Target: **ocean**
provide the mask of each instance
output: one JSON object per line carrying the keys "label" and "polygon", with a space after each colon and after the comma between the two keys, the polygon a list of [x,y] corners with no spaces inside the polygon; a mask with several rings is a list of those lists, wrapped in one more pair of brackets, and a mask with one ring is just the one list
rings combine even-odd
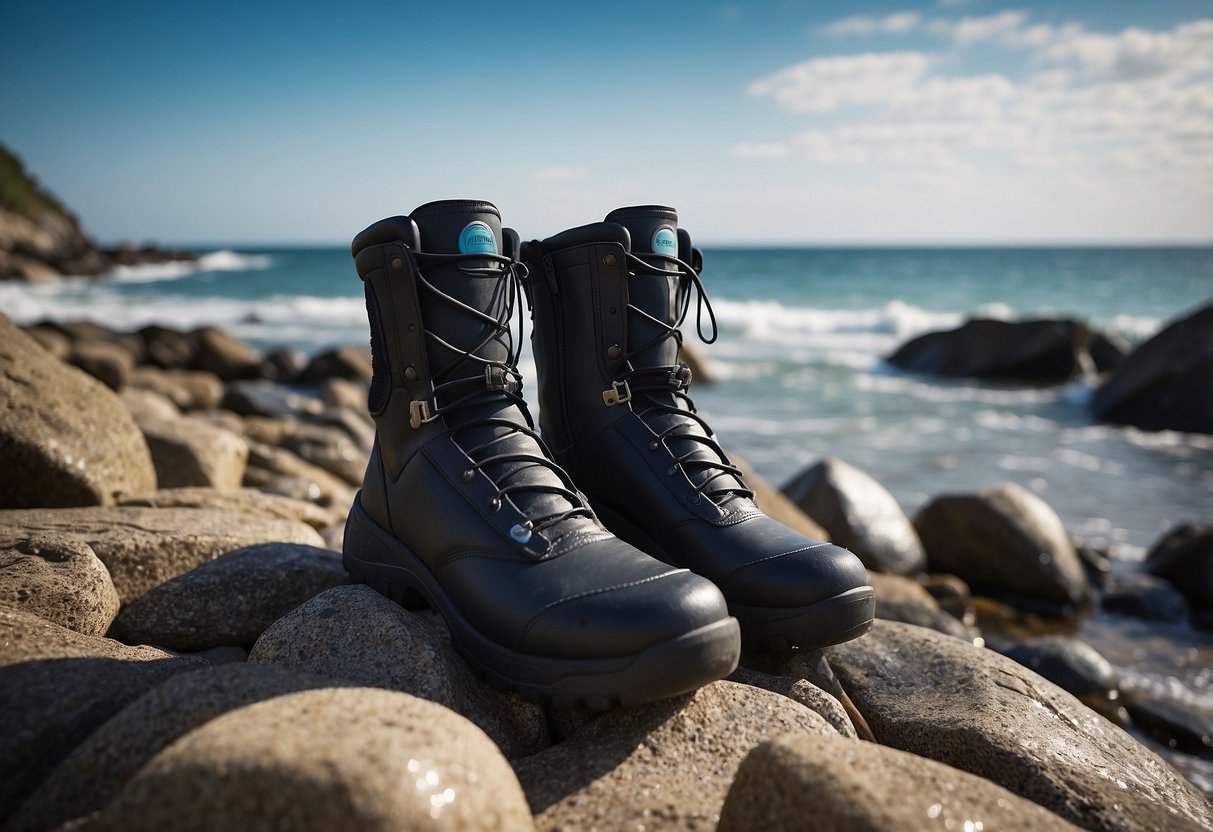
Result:
{"label": "ocean", "polygon": [[[1051,504],[1073,534],[1124,559],[1137,559],[1162,534],[1181,521],[1213,522],[1213,437],[1100,425],[1088,412],[1092,378],[1053,388],[948,380],[899,373],[882,361],[904,340],[927,331],[953,327],[972,315],[1001,318],[1073,317],[1139,344],[1170,320],[1213,300],[1213,248],[906,248],[712,249],[705,250],[704,282],[721,326],[714,346],[697,345],[721,378],[717,385],[695,384],[691,394],[727,448],[745,458],[767,479],[779,485],[824,456],[838,457],[865,470],[886,486],[911,516],[936,495],[970,492],[1010,480],[1023,485]],[[41,287],[0,283],[0,309],[17,321],[91,319],[121,330],[154,322],[184,328],[216,324],[264,348],[290,344],[311,353],[331,345],[368,343],[361,286],[345,248],[202,250],[197,263],[128,267],[101,281],[74,279]],[[525,353],[522,364],[529,399],[534,403],[534,361]],[[692,310],[686,338],[694,341]]]}

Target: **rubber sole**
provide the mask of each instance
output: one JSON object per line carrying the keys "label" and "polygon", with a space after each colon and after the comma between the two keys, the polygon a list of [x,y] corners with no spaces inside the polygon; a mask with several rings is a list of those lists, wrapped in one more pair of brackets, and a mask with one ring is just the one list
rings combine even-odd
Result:
{"label": "rubber sole", "polygon": [[366,514],[356,497],[347,520],[342,560],[351,577],[397,602],[415,608],[423,601],[444,617],[455,649],[476,672],[493,685],[517,691],[526,699],[567,709],[583,707],[598,710],[659,700],[696,690],[705,684],[728,676],[737,666],[741,644],[738,620],[729,617],[651,646],[634,655],[592,659],[552,658],[517,652],[484,635],[467,620],[424,563],[411,549],[388,533]]}
{"label": "rubber sole", "polygon": [[[875,615],[875,592],[871,586],[864,585],[807,605],[795,607],[769,607],[736,603],[726,596],[730,613],[740,621],[743,646],[758,647],[788,644],[805,649],[813,649],[841,643],[860,637],[871,629]],[[591,502],[595,511],[609,530],[632,545],[665,562],[695,570],[693,565],[679,562],[671,558],[651,535],[615,511],[596,502]]]}

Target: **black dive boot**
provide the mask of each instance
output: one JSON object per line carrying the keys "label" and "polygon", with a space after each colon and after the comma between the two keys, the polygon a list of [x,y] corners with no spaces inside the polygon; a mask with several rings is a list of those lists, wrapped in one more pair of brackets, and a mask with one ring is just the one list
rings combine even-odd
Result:
{"label": "black dive boot", "polygon": [[444,616],[455,648],[489,680],[560,707],[606,707],[671,697],[731,673],[740,650],[738,626],[719,591],[706,579],[651,558],[606,531],[538,437],[524,402],[510,327],[526,269],[518,261],[519,239],[489,202],[443,200],[372,225],[356,237],[351,248],[366,291],[374,367],[369,404],[378,431],[363,486],[351,510],[345,532],[344,564],[352,576],[405,605],[423,600]]}
{"label": "black dive boot", "polygon": [[802,647],[817,647],[853,639],[870,629],[876,603],[861,560],[845,549],[804,537],[763,514],[686,393],[692,376],[678,357],[682,322],[696,293],[700,335],[706,306],[715,340],[715,321],[699,278],[702,260],[670,207],[642,206],[615,210],[603,221],[522,246],[533,305],[533,344],[539,379],[540,419],[545,439],[608,528],[627,541],[673,565],[686,567],[718,584],[748,644],[787,641]]}

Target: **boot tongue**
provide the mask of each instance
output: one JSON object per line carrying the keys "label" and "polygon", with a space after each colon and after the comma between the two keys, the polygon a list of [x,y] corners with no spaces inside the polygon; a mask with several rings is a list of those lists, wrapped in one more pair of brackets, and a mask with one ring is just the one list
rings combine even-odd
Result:
{"label": "boot tongue", "polygon": [[[618,208],[606,216],[606,221],[626,226],[632,238],[632,253],[658,269],[676,273],[668,278],[658,274],[636,274],[628,278],[628,302],[654,318],[673,326],[677,318],[680,280],[676,275],[679,266],[657,255],[677,257],[679,252],[677,213],[673,208],[652,205]],[[707,436],[699,423],[688,416],[662,411],[652,411],[644,417],[650,428],[659,433],[678,424],[666,442],[674,456],[720,463],[720,457],[700,442],[682,437],[691,434]],[[636,369],[671,366],[677,363],[678,342],[672,336],[630,357]],[[663,334],[667,330],[633,313],[629,318],[629,345],[633,349]],[[719,469],[696,466],[685,466],[686,471],[693,483],[700,484]],[[733,476],[716,477],[707,488],[712,491],[743,487]],[[655,401],[685,410],[686,403],[669,393],[648,393]]]}
{"label": "boot tongue", "polygon": [[[631,235],[633,253],[655,268],[677,273],[677,266],[653,254],[678,257],[677,212],[669,207],[652,205],[620,208],[609,213],[605,220],[625,226]],[[652,317],[673,326],[676,318],[679,281],[677,276],[666,277],[656,274],[637,274],[629,279],[629,301]],[[632,364],[638,368],[674,365],[677,361],[677,343],[671,336],[632,356]],[[647,343],[666,332],[663,328],[634,314],[629,321],[629,340],[635,347]]]}
{"label": "boot tongue", "polygon": [[[410,215],[420,230],[420,251],[429,254],[461,254],[469,257],[430,265],[422,258],[424,278],[440,293],[494,319],[509,323],[505,313],[513,287],[502,262],[474,256],[502,253],[502,228],[500,214],[491,202],[475,200],[449,200],[428,203],[414,210]],[[507,364],[510,360],[510,333],[494,334],[493,324],[422,287],[418,292],[425,328],[451,347],[447,347],[432,337],[426,337],[430,369],[436,386],[456,379],[472,379],[484,385],[485,365],[462,355],[465,350],[484,360]],[[461,447],[472,448],[499,439],[475,457],[482,459],[500,454],[525,453],[543,457],[542,449],[529,437],[500,424],[471,424],[488,419],[506,420],[521,427],[527,424],[521,410],[502,394],[486,393],[483,398],[450,412],[446,420],[451,427],[466,426],[455,435]],[[520,484],[563,486],[561,480],[549,468],[517,460],[486,465],[483,472],[501,485]],[[540,491],[519,491],[510,496],[524,513],[533,517],[563,511],[572,506],[560,496]],[[439,407],[462,398],[476,389],[470,382],[436,396]]]}

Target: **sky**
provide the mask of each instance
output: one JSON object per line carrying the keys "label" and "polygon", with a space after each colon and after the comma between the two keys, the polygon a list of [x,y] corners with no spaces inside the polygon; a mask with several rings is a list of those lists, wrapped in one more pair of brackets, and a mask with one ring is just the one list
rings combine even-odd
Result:
{"label": "sky", "polygon": [[1004,4],[982,0],[826,3],[568,2],[216,3],[10,3],[0,14],[0,141],[23,158],[34,175],[73,209],[96,239],[188,243],[341,245],[366,224],[439,198],[489,198],[525,239],[596,221],[621,204],[672,204],[695,240],[706,244],[1213,243],[1213,2],[1073,2]]}

